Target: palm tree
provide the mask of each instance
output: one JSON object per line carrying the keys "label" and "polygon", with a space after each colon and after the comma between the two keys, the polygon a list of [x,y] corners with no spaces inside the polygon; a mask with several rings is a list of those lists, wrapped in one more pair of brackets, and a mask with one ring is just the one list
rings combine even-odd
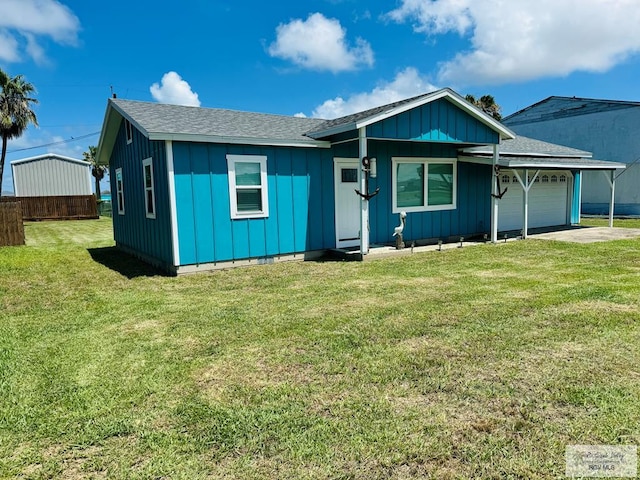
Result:
{"label": "palm tree", "polygon": [[491,116],[496,120],[500,121],[502,117],[501,112],[501,108],[495,101],[494,97],[490,95],[484,95],[477,100],[473,95],[468,94],[465,98],[468,102],[474,105],[484,112]]}
{"label": "palm tree", "polygon": [[18,75],[12,78],[0,68],[0,136],[2,140],[2,147],[0,155],[0,186],[2,183],[8,140],[20,137],[24,132],[30,123],[37,126],[37,120],[36,115],[32,109],[32,104],[38,104],[37,100],[30,95],[35,94],[35,87],[30,83],[26,81],[22,75]]}
{"label": "palm tree", "polygon": [[103,165],[97,163],[96,154],[97,148],[94,146],[89,146],[87,151],[83,152],[84,160],[91,164],[91,173],[95,180],[95,185],[96,197],[97,201],[100,201],[100,181],[104,178],[107,167]]}

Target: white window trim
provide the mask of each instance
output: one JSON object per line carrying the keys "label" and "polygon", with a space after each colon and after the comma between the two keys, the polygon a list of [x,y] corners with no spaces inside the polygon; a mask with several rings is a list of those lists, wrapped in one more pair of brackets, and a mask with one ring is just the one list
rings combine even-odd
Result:
{"label": "white window trim", "polygon": [[[125,215],[124,185],[124,181],[122,172],[122,168],[118,168],[115,170],[116,188],[116,196],[117,210],[119,215]],[[118,177],[120,177],[120,184],[118,188]],[[122,199],[122,201],[119,200]]]}
{"label": "white window trim", "polygon": [[132,143],[133,139],[133,128],[131,123],[128,119],[124,119],[125,123],[125,129],[126,139],[127,145]]}
{"label": "white window trim", "polygon": [[[260,218],[266,218],[269,216],[268,193],[267,170],[267,157],[263,155],[242,155],[228,154],[227,157],[230,206],[231,219]],[[235,170],[236,163],[259,163],[260,165],[261,190],[262,210],[260,211],[238,212],[237,197],[236,193],[238,188],[247,188],[236,185]],[[251,186],[250,188],[255,188],[258,186]]]}
{"label": "white window trim", "polygon": [[[152,219],[156,219],[156,211],[155,190],[154,173],[152,156],[151,158],[144,159],[142,163],[143,173],[143,186],[145,202],[145,210],[146,218]],[[151,186],[147,188],[146,181],[145,170],[148,165],[150,167],[151,181]],[[152,201],[153,213],[149,213],[148,196],[147,192],[150,190],[152,194]]]}
{"label": "white window trim", "polygon": [[[457,208],[457,159],[453,158],[433,158],[411,157],[392,157],[392,213],[399,213],[402,211],[409,213],[414,212],[425,212],[432,211],[453,210]],[[414,207],[397,207],[397,163],[419,163],[424,165],[424,182],[425,204],[428,200],[428,170],[429,164],[449,164],[453,165],[453,200],[452,204],[444,205],[437,205],[431,206],[427,205]]]}

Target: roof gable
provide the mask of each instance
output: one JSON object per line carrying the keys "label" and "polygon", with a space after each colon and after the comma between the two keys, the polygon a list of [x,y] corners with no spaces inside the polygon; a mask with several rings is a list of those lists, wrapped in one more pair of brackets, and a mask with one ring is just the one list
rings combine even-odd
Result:
{"label": "roof gable", "polygon": [[[366,127],[382,122],[393,117],[398,117],[405,113],[435,102],[443,106],[441,100],[445,100],[456,109],[463,112],[468,116],[473,118],[497,134],[498,138],[506,139],[515,137],[515,134],[499,122],[472,105],[459,95],[450,89],[447,88],[404,100],[328,121],[308,133],[312,138],[324,139],[337,134]],[[414,138],[426,140],[429,135],[424,131]],[[437,121],[449,123],[449,118],[439,117]],[[440,132],[439,137],[447,137],[450,132]],[[448,127],[443,126],[443,130],[452,130]],[[418,138],[425,135],[425,138]]]}
{"label": "roof gable", "polygon": [[499,133],[455,105],[446,98],[442,98],[414,108],[394,116],[385,118],[366,127],[367,138],[393,139],[466,144],[496,144],[500,142]]}

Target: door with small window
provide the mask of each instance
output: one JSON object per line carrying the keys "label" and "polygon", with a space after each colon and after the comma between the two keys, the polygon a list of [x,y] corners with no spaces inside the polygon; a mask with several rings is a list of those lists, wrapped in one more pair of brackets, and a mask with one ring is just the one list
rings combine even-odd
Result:
{"label": "door with small window", "polygon": [[359,187],[359,173],[358,169],[359,165],[358,159],[336,159],[334,161],[335,196],[336,246],[339,248],[350,247],[359,245],[360,239],[360,198],[355,192]]}

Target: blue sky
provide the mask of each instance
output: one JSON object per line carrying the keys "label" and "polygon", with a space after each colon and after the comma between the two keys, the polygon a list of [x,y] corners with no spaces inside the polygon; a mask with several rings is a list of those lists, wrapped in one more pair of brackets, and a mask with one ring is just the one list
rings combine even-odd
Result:
{"label": "blue sky", "polygon": [[31,127],[22,138],[10,142],[2,190],[12,190],[9,161],[50,152],[81,158],[88,145],[96,145],[111,87],[122,98],[292,115],[334,117],[448,86],[462,94],[494,95],[505,116],[551,95],[559,95],[639,101],[640,55],[640,9],[636,0],[394,0],[382,3],[353,0],[319,0],[270,2],[213,0],[186,0],[176,3],[143,0],[99,2],[80,0],[0,0],[0,67],[11,75],[22,74],[37,87],[39,129]]}

